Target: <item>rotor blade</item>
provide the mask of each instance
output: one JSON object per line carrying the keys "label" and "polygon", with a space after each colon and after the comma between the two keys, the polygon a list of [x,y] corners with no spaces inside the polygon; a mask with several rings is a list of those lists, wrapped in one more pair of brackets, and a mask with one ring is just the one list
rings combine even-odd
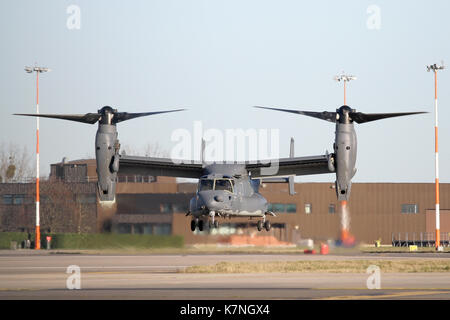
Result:
{"label": "rotor blade", "polygon": [[257,108],[273,110],[292,113],[297,114],[308,116],[316,118],[335,123],[336,121],[336,112],[326,112],[328,111],[320,112],[303,111],[295,110],[281,109],[275,108],[263,107],[259,106],[255,106],[255,108]]}
{"label": "rotor blade", "polygon": [[88,113],[83,115],[79,114],[71,114],[73,115],[65,114],[67,115],[61,114],[62,115],[56,114],[15,114],[13,115],[26,116],[41,117],[48,118],[52,118],[66,120],[75,121],[84,123],[93,124],[97,122],[100,119],[101,115],[97,113]]}
{"label": "rotor blade", "polygon": [[365,123],[367,122],[379,120],[387,118],[403,116],[419,114],[428,113],[426,112],[418,112],[396,113],[369,113],[369,114],[358,112],[350,112],[349,115],[351,119],[355,122],[360,123]]}
{"label": "rotor blade", "polygon": [[140,117],[158,114],[165,113],[183,111],[187,109],[177,109],[175,110],[162,111],[154,112],[136,113],[118,112],[114,114],[113,121],[116,123]]}

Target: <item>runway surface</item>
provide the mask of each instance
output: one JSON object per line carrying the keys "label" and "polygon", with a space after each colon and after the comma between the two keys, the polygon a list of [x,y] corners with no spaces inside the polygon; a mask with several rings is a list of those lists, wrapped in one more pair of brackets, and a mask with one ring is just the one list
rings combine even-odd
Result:
{"label": "runway surface", "polygon": [[[257,262],[311,260],[398,259],[435,259],[450,258],[450,254],[386,254],[334,255],[274,254],[162,255],[103,255],[57,254],[2,251],[0,255],[0,299],[135,299],[194,300],[217,299],[223,300],[248,299],[450,299],[450,273],[385,273],[381,272],[381,289],[367,290],[368,274],[342,273],[269,273],[239,274],[190,274],[179,272],[188,266],[212,264],[224,261],[233,262]],[[80,266],[80,289],[68,290],[67,281],[72,274],[66,273],[70,265]]]}

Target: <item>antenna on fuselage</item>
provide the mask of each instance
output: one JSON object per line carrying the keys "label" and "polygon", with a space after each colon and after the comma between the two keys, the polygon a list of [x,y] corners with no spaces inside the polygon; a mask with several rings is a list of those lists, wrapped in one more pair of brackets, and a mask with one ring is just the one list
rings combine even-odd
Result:
{"label": "antenna on fuselage", "polygon": [[203,164],[205,164],[205,141],[202,137],[201,146],[201,153],[200,157],[202,165]]}

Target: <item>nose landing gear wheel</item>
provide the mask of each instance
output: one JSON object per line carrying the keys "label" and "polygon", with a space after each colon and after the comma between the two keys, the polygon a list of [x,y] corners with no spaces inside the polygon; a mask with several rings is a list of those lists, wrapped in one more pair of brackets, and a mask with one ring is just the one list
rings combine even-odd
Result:
{"label": "nose landing gear wheel", "polygon": [[203,231],[203,229],[204,225],[203,220],[199,220],[198,223],[198,227],[199,231]]}
{"label": "nose landing gear wheel", "polygon": [[214,222],[214,226],[217,230],[219,227],[219,222],[220,221],[216,220]]}
{"label": "nose landing gear wheel", "polygon": [[257,230],[260,231],[262,230],[263,226],[263,224],[261,220],[260,219],[257,223]]}
{"label": "nose landing gear wheel", "polygon": [[269,231],[271,227],[270,221],[267,220],[266,222],[265,220],[264,227],[266,230],[267,231]]}
{"label": "nose landing gear wheel", "polygon": [[191,220],[191,231],[195,231],[195,230],[197,226],[197,222],[195,220]]}

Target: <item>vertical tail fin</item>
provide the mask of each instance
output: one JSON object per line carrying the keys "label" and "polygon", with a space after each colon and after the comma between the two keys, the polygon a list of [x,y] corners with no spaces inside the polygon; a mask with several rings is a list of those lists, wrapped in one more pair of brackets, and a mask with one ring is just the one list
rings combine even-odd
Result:
{"label": "vertical tail fin", "polygon": [[202,137],[201,148],[201,154],[200,156],[202,164],[205,164],[205,141]]}
{"label": "vertical tail fin", "polygon": [[290,157],[292,158],[295,156],[294,153],[295,155],[294,150],[294,139],[295,138],[291,137],[290,144]]}

